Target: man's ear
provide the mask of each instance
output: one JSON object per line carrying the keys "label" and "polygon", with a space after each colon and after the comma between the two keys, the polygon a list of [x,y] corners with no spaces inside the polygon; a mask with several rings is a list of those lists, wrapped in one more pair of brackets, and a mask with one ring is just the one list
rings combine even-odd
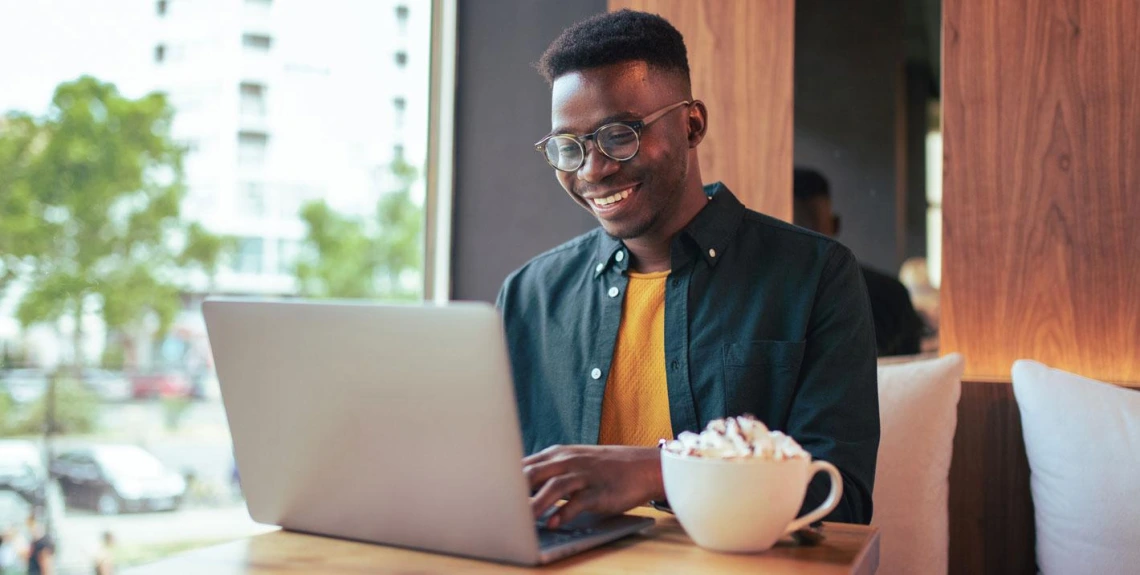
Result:
{"label": "man's ear", "polygon": [[841,217],[838,215],[833,215],[833,235],[838,236],[840,232],[841,226]]}
{"label": "man's ear", "polygon": [[690,148],[694,148],[699,145],[705,136],[707,130],[708,112],[706,107],[702,101],[698,100],[694,100],[692,104],[688,107],[688,140]]}

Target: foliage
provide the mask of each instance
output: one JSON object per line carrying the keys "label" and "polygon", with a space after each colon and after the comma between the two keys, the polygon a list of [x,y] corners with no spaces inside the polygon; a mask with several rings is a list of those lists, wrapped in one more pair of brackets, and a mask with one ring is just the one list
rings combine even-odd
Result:
{"label": "foliage", "polygon": [[[53,376],[56,395],[53,434],[80,434],[93,432],[96,427],[99,401],[97,396],[75,379],[64,378],[57,374]],[[9,423],[1,432],[10,435],[33,435],[43,433],[48,399],[46,394],[33,402],[23,414],[5,418]]]}
{"label": "foliage", "polygon": [[126,363],[126,353],[123,343],[117,338],[109,338],[102,355],[100,366],[104,369],[119,371],[124,370]]}
{"label": "foliage", "polygon": [[[42,118],[10,113],[0,125],[0,252],[0,288],[24,266],[30,287],[17,306],[17,318],[22,325],[53,322],[66,315],[78,319],[91,310],[100,313],[109,329],[123,329],[153,314],[164,332],[181,307],[180,286],[172,280],[184,269],[195,265],[212,275],[228,244],[179,218],[180,206],[185,190],[182,162],[184,151],[169,134],[173,111],[163,94],[153,93],[134,100],[120,94],[114,85],[87,76],[57,86],[49,113]],[[74,342],[80,342],[81,330],[75,329]]]}
{"label": "foliage", "polygon": [[415,170],[400,160],[392,165],[392,170],[402,184],[401,189],[381,197],[377,210],[378,232],[374,243],[383,269],[388,275],[388,284],[396,287],[392,295],[398,298],[419,297],[420,289],[412,292],[398,290],[401,275],[407,270],[421,271],[424,250],[423,235],[423,208],[411,199],[410,186],[415,177]]}
{"label": "foliage", "polygon": [[302,294],[311,297],[373,298],[377,296],[374,279],[379,265],[378,257],[371,249],[372,242],[365,231],[363,222],[336,213],[322,199],[304,204],[300,215],[307,227],[305,242],[311,249],[309,255],[300,257],[296,265],[295,272]]}
{"label": "foliage", "polygon": [[26,362],[25,354],[21,351],[14,352],[11,343],[0,341],[0,370],[5,370],[18,368],[24,366]]}
{"label": "foliage", "polygon": [[13,402],[8,393],[4,391],[0,391],[0,436],[9,434],[9,428],[14,426],[16,419],[15,407]]}
{"label": "foliage", "polygon": [[40,226],[35,213],[35,196],[30,186],[29,175],[33,157],[37,149],[42,147],[43,138],[39,136],[41,132],[34,118],[25,114],[12,112],[0,118],[0,298],[4,293],[6,287],[17,278],[23,263],[28,255],[39,251],[50,238],[48,231]]}
{"label": "foliage", "polygon": [[186,397],[163,397],[162,402],[163,419],[165,426],[168,431],[175,431],[178,429],[191,406],[191,399]]}
{"label": "foliage", "polygon": [[421,271],[423,247],[423,209],[412,199],[410,187],[416,176],[415,169],[398,159],[390,168],[400,185],[397,190],[384,194],[378,203],[375,220],[371,222],[339,214],[321,200],[305,203],[300,214],[307,227],[305,246],[294,270],[302,294],[306,297],[410,300],[419,299],[421,289],[406,287],[401,280],[405,273]]}

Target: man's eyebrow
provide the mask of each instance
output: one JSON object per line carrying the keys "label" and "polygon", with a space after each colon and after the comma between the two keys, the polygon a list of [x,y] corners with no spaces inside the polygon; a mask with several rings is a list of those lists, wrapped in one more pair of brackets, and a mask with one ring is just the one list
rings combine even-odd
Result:
{"label": "man's eyebrow", "polygon": [[[591,133],[600,127],[610,123],[616,122],[622,120],[629,120],[638,119],[639,115],[631,111],[625,111],[613,114],[602,119],[587,133]],[[560,125],[543,137],[560,134],[574,133],[568,128]]]}

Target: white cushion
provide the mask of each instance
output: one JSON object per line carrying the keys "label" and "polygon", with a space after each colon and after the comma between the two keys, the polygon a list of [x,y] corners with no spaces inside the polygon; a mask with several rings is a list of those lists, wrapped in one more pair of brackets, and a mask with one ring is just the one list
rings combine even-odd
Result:
{"label": "white cushion", "polygon": [[873,498],[874,508],[872,522],[881,529],[881,543],[879,575],[910,574],[946,574],[948,567],[948,509],[949,473],[964,363],[961,354],[951,354],[941,358],[899,363],[880,363],[878,375],[881,433]]}
{"label": "white cushion", "polygon": [[1037,565],[1044,575],[1093,573],[1097,575],[1140,573],[1140,392],[1111,385],[1055,369],[1034,361],[1018,360],[1012,367],[1013,387],[1020,411],[1031,476],[1031,489],[1035,512]]}

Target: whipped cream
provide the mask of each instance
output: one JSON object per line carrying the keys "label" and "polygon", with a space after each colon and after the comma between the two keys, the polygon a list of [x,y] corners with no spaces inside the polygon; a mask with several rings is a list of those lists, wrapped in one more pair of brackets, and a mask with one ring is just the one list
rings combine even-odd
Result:
{"label": "whipped cream", "polygon": [[658,447],[675,455],[690,457],[730,459],[756,458],[777,461],[797,458],[810,459],[810,455],[792,438],[779,431],[770,430],[760,421],[751,415],[746,414],[742,416],[719,419],[709,422],[705,430],[699,434],[686,431],[681,433],[675,440],[669,441],[662,439]]}

